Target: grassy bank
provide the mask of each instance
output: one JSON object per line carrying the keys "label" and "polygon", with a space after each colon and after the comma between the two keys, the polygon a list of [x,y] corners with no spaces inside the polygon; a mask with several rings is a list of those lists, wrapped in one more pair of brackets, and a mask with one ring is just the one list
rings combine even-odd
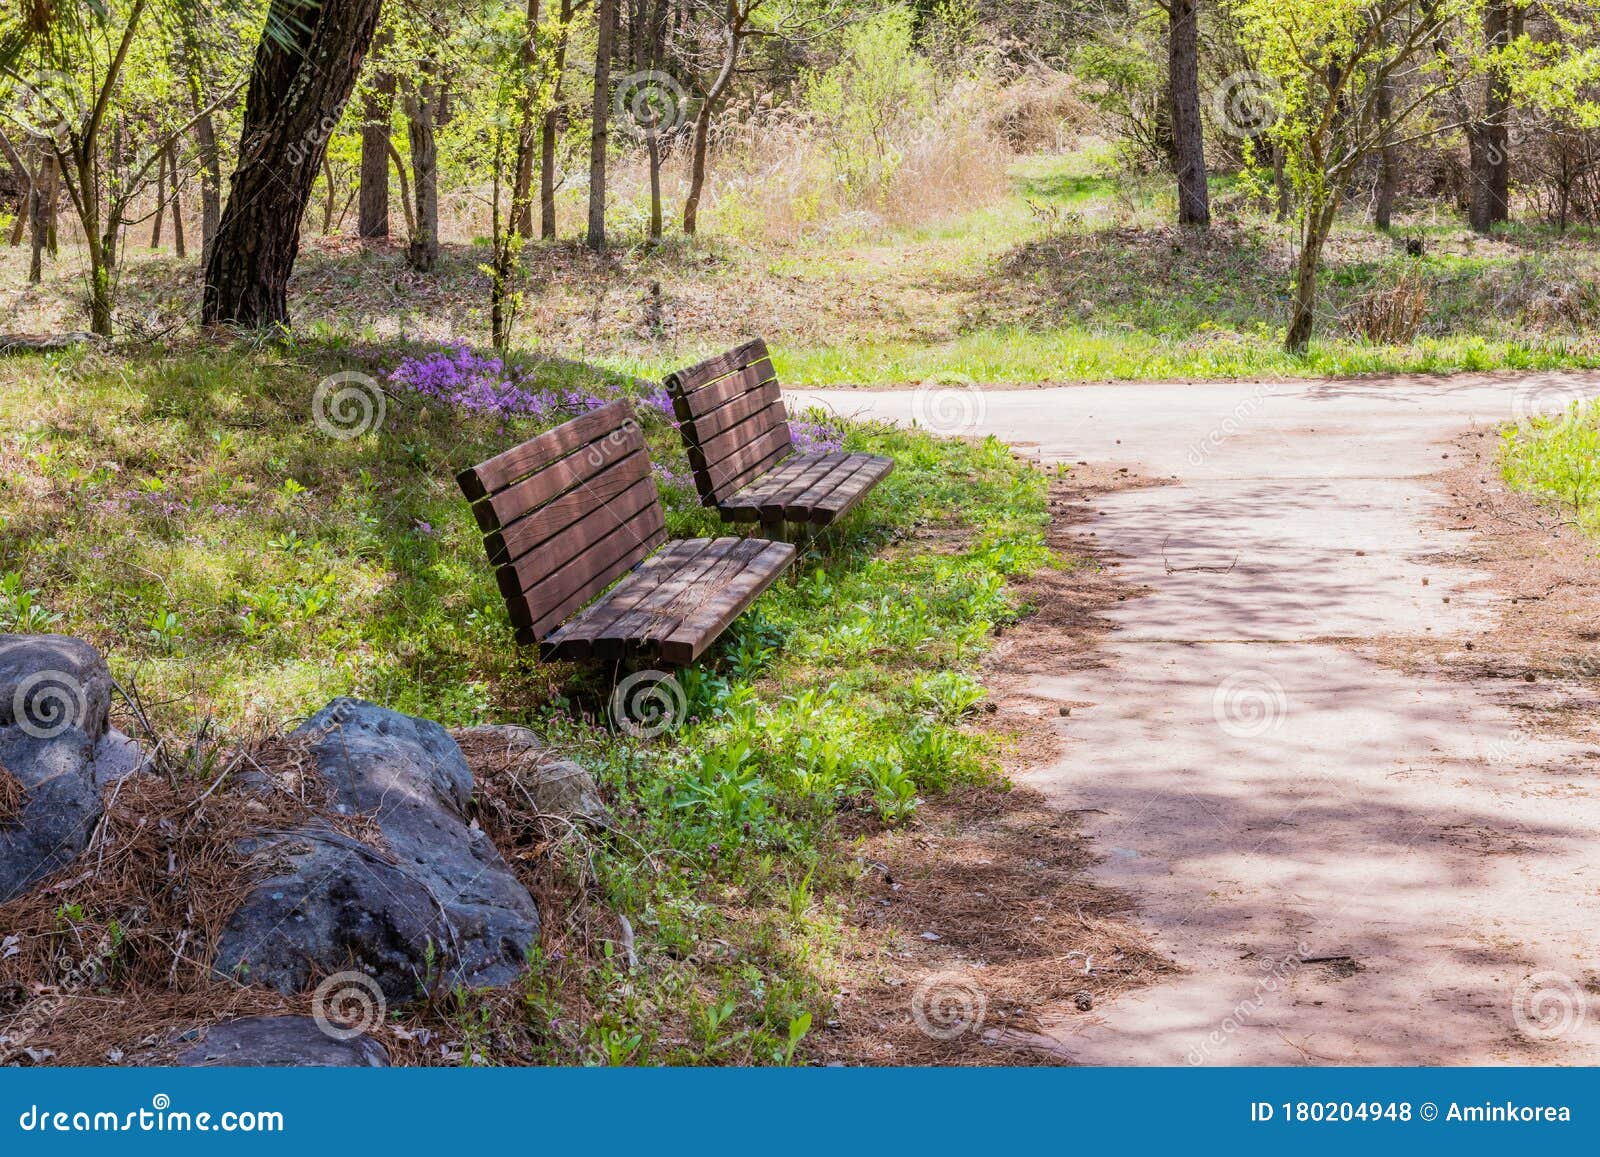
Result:
{"label": "grassy bank", "polygon": [[1562,509],[1584,529],[1600,535],[1600,403],[1576,404],[1564,414],[1537,418],[1506,430],[1502,442],[1502,470],[1507,482],[1515,488],[1540,495]]}
{"label": "grassy bank", "polygon": [[[576,406],[626,389],[582,369],[504,371],[554,407],[540,417],[469,411],[389,380],[399,354],[354,357],[314,345],[216,352],[177,351],[125,361],[75,355],[0,361],[0,631],[60,631],[92,640],[147,707],[151,723],[199,794],[230,746],[249,743],[348,693],[457,726],[492,720],[528,724],[594,770],[620,825],[608,836],[561,844],[556,854],[596,915],[590,933],[577,936],[547,894],[546,922],[562,950],[532,963],[521,1000],[482,1002],[468,995],[406,1015],[485,1062],[768,1063],[789,1061],[830,1011],[846,897],[864,864],[851,852],[855,836],[910,821],[921,802],[961,785],[999,784],[995,742],[972,721],[985,695],[974,674],[994,628],[1019,614],[1006,580],[1044,565],[1045,479],[995,443],[971,445],[870,426],[802,427],[805,437],[893,455],[897,467],[872,499],[808,551],[793,576],[765,595],[706,662],[682,674],[682,725],[654,739],[631,738],[606,720],[611,673],[535,662],[518,652],[453,471],[517,442]],[[358,437],[332,437],[314,417],[317,383],[344,369],[389,381],[382,419]],[[676,434],[647,397],[637,399],[674,535],[704,533],[716,526],[689,491]],[[92,900],[74,911],[78,934],[92,940],[131,915]],[[633,965],[619,950],[621,917],[628,921]]]}

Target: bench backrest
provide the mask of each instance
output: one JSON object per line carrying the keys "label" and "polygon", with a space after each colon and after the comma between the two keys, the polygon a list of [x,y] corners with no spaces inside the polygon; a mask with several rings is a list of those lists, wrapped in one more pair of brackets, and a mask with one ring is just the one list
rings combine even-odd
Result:
{"label": "bench backrest", "polygon": [[470,501],[520,642],[538,642],[657,547],[666,538],[663,514],[642,433],[626,402],[614,402],[563,424],[456,476],[459,485]]}
{"label": "bench backrest", "polygon": [[665,385],[670,393],[701,502],[708,506],[717,505],[773,467],[794,451],[778,382],[764,342],[760,338],[667,377]]}

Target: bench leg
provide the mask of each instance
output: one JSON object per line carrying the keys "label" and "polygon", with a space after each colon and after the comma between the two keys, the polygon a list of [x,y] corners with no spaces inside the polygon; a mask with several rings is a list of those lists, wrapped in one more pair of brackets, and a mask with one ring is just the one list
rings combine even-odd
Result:
{"label": "bench leg", "polygon": [[786,526],[782,517],[771,520],[763,519],[760,523],[760,536],[771,541],[787,541],[786,534]]}

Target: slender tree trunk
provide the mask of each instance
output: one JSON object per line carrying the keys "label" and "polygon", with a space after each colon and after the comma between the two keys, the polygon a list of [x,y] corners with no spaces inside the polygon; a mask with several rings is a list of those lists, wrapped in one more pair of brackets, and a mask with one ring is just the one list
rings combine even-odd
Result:
{"label": "slender tree trunk", "polygon": [[540,236],[547,240],[554,240],[557,235],[555,188],[555,169],[558,138],[561,131],[564,108],[562,104],[562,87],[569,36],[567,30],[573,13],[572,0],[562,0],[561,13],[562,34],[556,46],[553,67],[556,79],[551,107],[545,113],[541,132],[539,180],[540,186]]}
{"label": "slender tree trunk", "polygon": [[539,0],[527,0],[524,39],[522,50],[523,84],[518,103],[518,130],[510,227],[519,237],[531,237],[533,230],[533,201],[532,190],[536,158],[535,103],[539,82],[537,33],[539,17]]}
{"label": "slender tree trunk", "polygon": [[606,247],[605,225],[607,156],[611,107],[610,75],[617,18],[617,0],[597,0],[597,39],[593,98],[587,245],[596,252]]}
{"label": "slender tree trunk", "polygon": [[30,283],[37,284],[42,281],[43,254],[49,246],[49,232],[47,199],[52,196],[55,185],[54,174],[57,161],[53,152],[40,148],[40,154],[35,167],[35,179],[30,190],[29,204],[30,238],[31,251],[28,279]]}
{"label": "slender tree trunk", "polygon": [[1397,149],[1392,141],[1393,89],[1392,81],[1386,77],[1381,83],[1376,99],[1376,114],[1384,134],[1378,157],[1378,175],[1374,209],[1374,223],[1378,229],[1388,231],[1392,224],[1392,216],[1398,181]]}
{"label": "slender tree trunk", "polygon": [[361,143],[360,186],[358,209],[358,237],[370,240],[387,239],[390,233],[389,210],[389,159],[391,112],[396,83],[393,73],[383,72],[378,75],[364,95]]}
{"label": "slender tree trunk", "polygon": [[171,206],[175,256],[181,260],[187,257],[181,197],[179,168],[176,149],[170,142],[166,150],[166,160],[169,167],[172,185]]}
{"label": "slender tree trunk", "polygon": [[[698,209],[705,185],[710,126],[718,106],[733,77],[744,37],[743,23],[735,16],[728,28],[728,46],[722,65],[716,78],[697,111],[692,140],[690,186],[685,203],[683,226],[685,235],[694,236],[697,230]],[[737,11],[730,4],[730,14]]]}
{"label": "slender tree trunk", "polygon": [[1209,202],[1199,92],[1198,66],[1199,62],[1197,0],[1169,0],[1169,98],[1174,137],[1178,195],[1178,218],[1180,225],[1204,228],[1209,226]]}
{"label": "slender tree trunk", "polygon": [[164,156],[157,164],[157,179],[156,204],[152,222],[150,248],[158,249],[160,245],[164,214],[167,202],[167,189],[166,184],[168,167]]}
{"label": "slender tree trunk", "polygon": [[14,247],[20,244],[28,212],[29,201],[34,178],[32,170],[23,159],[4,132],[0,130],[0,151],[12,169],[16,172],[22,183],[22,189],[18,202],[18,207],[10,238],[10,245]]}
{"label": "slender tree trunk", "polygon": [[323,209],[322,236],[328,236],[332,234],[336,199],[335,180],[334,175],[329,157],[324,153],[322,164],[322,172],[325,188],[325,197]]}
{"label": "slender tree trunk", "polygon": [[188,9],[181,5],[178,10],[182,16],[182,67],[185,74],[191,103],[197,118],[194,129],[199,158],[199,178],[201,213],[202,264],[206,263],[219,226],[221,211],[221,160],[214,115],[209,109],[204,68],[196,30],[189,21]]}
{"label": "slender tree trunk", "polygon": [[1333,222],[1337,206],[1337,194],[1329,196],[1326,204],[1307,206],[1301,229],[1301,250],[1297,264],[1291,318],[1284,347],[1290,354],[1303,354],[1308,348],[1315,324],[1317,285],[1321,253]]}
{"label": "slender tree trunk", "polygon": [[268,17],[270,23],[256,51],[247,98],[239,157],[227,202],[207,262],[201,321],[206,325],[235,324],[256,327],[288,324],[287,286],[298,250],[301,223],[327,141],[354,86],[378,19],[381,0],[346,0],[310,8],[297,0],[273,0]]}
{"label": "slender tree trunk", "polygon": [[412,268],[422,272],[432,271],[439,258],[436,118],[438,114],[438,90],[431,72],[419,79],[407,95],[406,102],[415,205],[415,226],[408,252],[408,262]]}
{"label": "slender tree trunk", "polygon": [[406,222],[408,243],[416,234],[416,229],[412,198],[407,173],[405,161],[391,140],[389,147],[389,156],[392,162],[395,174],[400,184],[400,198],[404,217]]}
{"label": "slender tree trunk", "polygon": [[[647,130],[647,150],[651,204],[649,235],[652,240],[659,240],[663,234],[663,211],[661,195],[661,172],[662,154],[660,138],[660,117],[658,110]],[[640,11],[648,7],[648,27],[645,43],[648,59],[647,67],[653,71],[660,70],[664,61],[667,10],[668,0],[640,0]]]}

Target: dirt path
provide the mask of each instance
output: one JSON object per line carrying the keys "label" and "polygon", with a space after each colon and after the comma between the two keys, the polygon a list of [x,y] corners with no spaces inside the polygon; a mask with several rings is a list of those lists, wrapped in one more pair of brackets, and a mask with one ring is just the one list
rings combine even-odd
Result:
{"label": "dirt path", "polygon": [[1465,539],[1441,480],[1461,431],[1600,392],[1600,379],[1531,377],[1310,383],[1092,386],[982,393],[841,392],[808,396],[835,409],[1004,438],[1048,461],[1109,463],[1170,482],[1103,496],[1087,526],[1124,579],[1149,591],[1111,607],[1100,667],[1033,676],[1026,691],[1063,740],[1059,755],[1023,778],[1057,806],[1080,812],[1101,856],[1098,877],[1137,898],[1141,923],[1183,972],[1085,1016],[1065,1011],[1036,1043],[1080,1064],[1600,1063],[1600,746],[1528,725],[1552,700],[1584,693],[1577,681],[1448,675],[1395,656],[1425,652],[1445,660],[1498,628],[1508,597],[1486,572],[1461,562]]}

